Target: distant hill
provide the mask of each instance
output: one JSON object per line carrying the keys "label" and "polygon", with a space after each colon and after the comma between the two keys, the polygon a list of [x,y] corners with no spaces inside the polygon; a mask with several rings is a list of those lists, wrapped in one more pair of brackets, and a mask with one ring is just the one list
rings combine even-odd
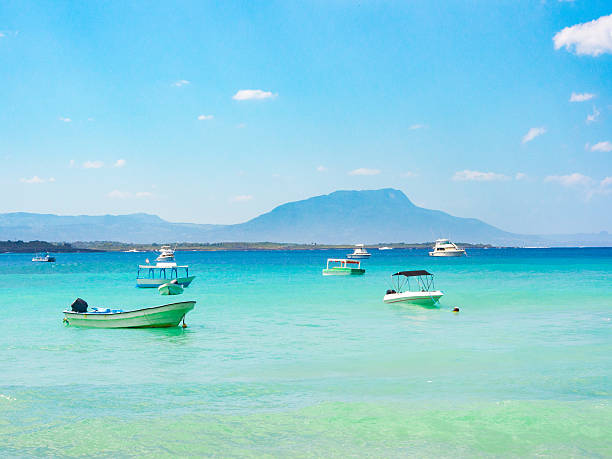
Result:
{"label": "distant hill", "polygon": [[612,245],[612,237],[609,233],[551,236],[520,235],[507,232],[476,219],[456,217],[444,212],[417,207],[402,191],[392,189],[341,191],[281,205],[268,212],[244,223],[232,225],[211,225],[168,222],[154,215],[144,214],[89,216],[61,216],[49,214],[19,213],[0,214],[0,240],[95,241],[112,241],[138,243],[199,242],[264,242],[341,244],[354,243],[404,242],[411,243],[430,241],[443,236],[455,241],[501,245]]}

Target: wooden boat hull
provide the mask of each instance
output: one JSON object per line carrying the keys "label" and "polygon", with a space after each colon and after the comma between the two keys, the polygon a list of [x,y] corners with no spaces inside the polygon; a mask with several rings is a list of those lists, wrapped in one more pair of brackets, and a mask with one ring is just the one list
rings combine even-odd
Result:
{"label": "wooden boat hull", "polygon": [[186,301],[159,306],[118,313],[78,313],[70,311],[64,311],[64,322],[70,326],[97,328],[160,328],[177,327],[185,315],[195,307],[195,301]]}
{"label": "wooden boat hull", "polygon": [[[157,288],[160,286],[169,282],[174,279],[154,278],[136,278],[137,287],[142,288]],[[195,279],[195,276],[190,276],[188,277],[181,277],[177,278],[177,285],[184,287],[188,287],[191,282]]]}
{"label": "wooden boat hull", "polygon": [[386,294],[383,299],[384,303],[407,303],[428,306],[436,304],[443,295],[442,291],[420,292],[414,292],[406,291],[408,292]]}
{"label": "wooden boat hull", "polygon": [[365,273],[365,269],[357,268],[331,268],[329,269],[323,269],[321,273],[325,276],[330,275],[362,275]]}

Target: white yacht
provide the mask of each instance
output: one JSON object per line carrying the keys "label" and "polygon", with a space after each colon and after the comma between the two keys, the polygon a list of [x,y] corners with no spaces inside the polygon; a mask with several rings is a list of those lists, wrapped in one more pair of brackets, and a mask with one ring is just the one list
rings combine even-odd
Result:
{"label": "white yacht", "polygon": [[156,261],[161,262],[175,262],[174,256],[175,250],[170,247],[172,246],[168,245],[163,245],[160,249],[160,254],[156,259]]}
{"label": "white yacht", "polygon": [[347,258],[352,259],[365,259],[370,258],[371,254],[364,248],[364,244],[357,244],[352,254],[347,254]]}
{"label": "white yacht", "polygon": [[435,241],[435,245],[433,249],[429,254],[431,256],[457,257],[466,255],[466,251],[463,249],[461,249],[447,239],[439,239]]}

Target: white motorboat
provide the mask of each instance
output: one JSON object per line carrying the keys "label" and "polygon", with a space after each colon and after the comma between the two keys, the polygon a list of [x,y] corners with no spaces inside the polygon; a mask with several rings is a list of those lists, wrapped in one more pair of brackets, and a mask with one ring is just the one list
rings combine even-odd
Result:
{"label": "white motorboat", "polygon": [[78,298],[73,304],[70,310],[64,310],[64,323],[71,326],[101,328],[165,328],[178,326],[188,312],[194,308],[196,301],[187,301],[167,304],[154,307],[148,307],[130,311],[124,311],[120,309],[100,308],[93,308],[89,310],[86,302]]}
{"label": "white motorboat", "polygon": [[[444,294],[443,292],[435,289],[433,275],[425,270],[416,270],[414,271],[401,271],[392,275],[392,289],[388,289],[383,299],[384,303],[407,303],[425,306],[434,306]],[[411,286],[411,279],[416,280],[416,285]]]}
{"label": "white motorboat", "polygon": [[364,244],[357,244],[355,249],[354,249],[353,253],[349,254],[347,254],[347,258],[352,259],[365,259],[370,258],[371,254],[364,248]]}
{"label": "white motorboat", "polygon": [[174,262],[175,260],[174,256],[175,252],[176,251],[170,247],[172,246],[167,245],[163,245],[160,249],[160,254],[156,259],[157,262]]}
{"label": "white motorboat", "polygon": [[392,247],[384,246],[382,247],[381,247],[377,250],[381,251],[392,250]]}
{"label": "white motorboat", "polygon": [[458,257],[466,255],[466,251],[458,247],[447,239],[437,239],[435,243],[433,250],[429,254],[430,256],[441,257]]}
{"label": "white motorboat", "polygon": [[35,254],[31,261],[34,262],[55,262],[56,258],[52,256],[47,252],[48,253],[45,253]]}

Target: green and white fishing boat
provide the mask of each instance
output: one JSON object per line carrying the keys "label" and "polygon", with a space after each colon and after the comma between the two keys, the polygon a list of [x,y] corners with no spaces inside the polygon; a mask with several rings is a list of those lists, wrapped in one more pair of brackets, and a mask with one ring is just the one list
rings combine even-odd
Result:
{"label": "green and white fishing boat", "polygon": [[327,262],[326,268],[321,271],[324,276],[331,275],[363,275],[366,271],[360,267],[360,261],[344,259],[328,259]]}
{"label": "green and white fishing boat", "polygon": [[84,300],[78,299],[73,303],[71,310],[64,310],[64,323],[70,326],[100,328],[158,328],[177,327],[182,320],[185,327],[184,319],[186,314],[194,308],[196,301],[187,301],[167,304],[153,307],[149,307],[128,311],[124,311],[120,309],[100,308],[92,308],[88,311],[88,305]]}
{"label": "green and white fishing boat", "polygon": [[177,295],[182,294],[184,290],[182,286],[177,283],[179,282],[175,279],[170,282],[163,284],[158,287],[158,290],[161,295]]}

